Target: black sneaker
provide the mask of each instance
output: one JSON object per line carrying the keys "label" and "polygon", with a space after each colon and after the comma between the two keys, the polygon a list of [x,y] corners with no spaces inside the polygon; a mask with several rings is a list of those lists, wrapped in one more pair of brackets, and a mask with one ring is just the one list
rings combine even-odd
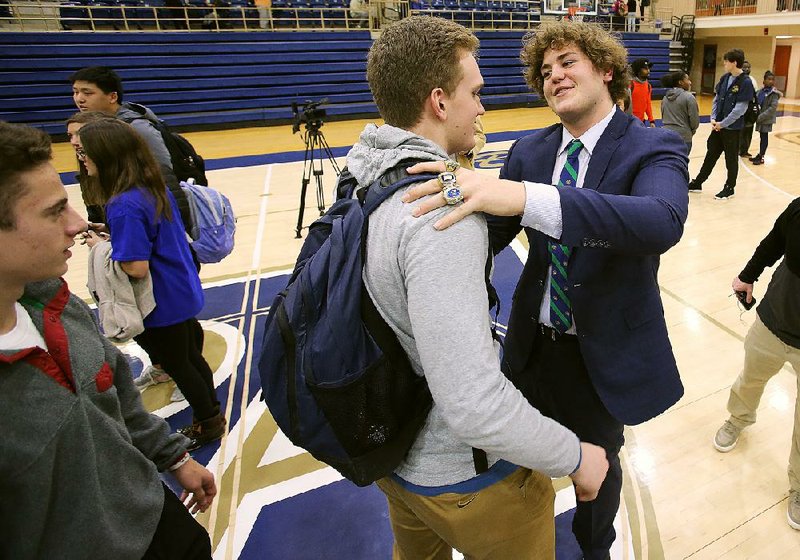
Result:
{"label": "black sneaker", "polygon": [[751,163],[754,165],[760,165],[764,164],[764,161],[762,157],[760,157],[756,156],[756,157],[750,159]]}
{"label": "black sneaker", "polygon": [[702,186],[694,181],[690,181],[688,185],[688,191],[691,192],[700,193],[702,190]]}
{"label": "black sneaker", "polygon": [[726,184],[720,192],[715,195],[715,199],[719,199],[719,200],[732,198],[734,195],[734,188]]}

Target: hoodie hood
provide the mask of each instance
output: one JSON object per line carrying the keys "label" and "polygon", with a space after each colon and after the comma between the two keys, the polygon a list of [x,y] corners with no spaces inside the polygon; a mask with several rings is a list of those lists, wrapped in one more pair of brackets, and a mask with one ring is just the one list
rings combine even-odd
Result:
{"label": "hoodie hood", "polygon": [[[117,111],[116,116],[121,120],[128,122],[132,120],[143,118],[143,117],[151,121],[158,121],[158,119],[154,113],[148,108],[142,105],[128,102],[124,102]],[[144,116],[142,113],[143,110]]]}
{"label": "hoodie hood", "polygon": [[675,101],[681,94],[684,91],[686,91],[679,87],[675,87],[668,90],[664,95],[669,101]]}
{"label": "hoodie hood", "polygon": [[347,168],[360,185],[365,186],[370,185],[404,160],[440,161],[449,157],[443,148],[431,141],[406,130],[389,125],[383,125],[379,127],[374,124],[368,124],[360,135],[358,143],[353,146],[346,158]]}

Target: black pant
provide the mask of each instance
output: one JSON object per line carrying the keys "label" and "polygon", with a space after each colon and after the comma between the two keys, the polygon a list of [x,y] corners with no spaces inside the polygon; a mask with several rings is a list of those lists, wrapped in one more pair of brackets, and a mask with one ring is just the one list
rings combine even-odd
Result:
{"label": "black pant", "polygon": [[141,334],[135,337],[136,342],[144,349],[154,362],[160,362],[162,368],[172,377],[192,408],[196,419],[205,420],[219,414],[219,404],[214,386],[212,370],[202,355],[204,334],[198,320],[193,318],[177,324],[163,327],[149,327]]}
{"label": "black pant", "polygon": [[149,547],[141,560],[210,560],[212,551],[210,539],[206,530],[194,519],[185,506],[169,488],[162,484],[164,492],[164,503],[161,516]]}
{"label": "black pant", "polygon": [[764,132],[760,132],[760,147],[758,155],[762,157],[766,154],[766,152],[768,145],[768,133]]}
{"label": "black pant", "polygon": [[749,152],[749,150],[752,139],[754,127],[753,125],[745,125],[741,130],[740,138],[739,153],[740,155],[744,155]]}
{"label": "black pant", "polygon": [[622,483],[622,471],[619,459],[619,452],[624,442],[623,425],[610,414],[595,391],[582,357],[576,336],[562,335],[553,341],[549,335],[538,333],[525,371],[513,376],[514,383],[532,404],[543,414],[555,420],[575,432],[581,441],[595,444],[605,449],[609,465],[609,471],[596,499],[590,502],[578,502],[573,522],[573,531],[586,559],[606,559],[616,535],[612,525],[619,506]]}
{"label": "black pant", "polygon": [[726,184],[731,187],[735,187],[738,176],[738,161],[740,134],[740,130],[732,130],[723,128],[719,131],[712,131],[709,136],[707,142],[707,152],[699,174],[695,177],[694,182],[700,185],[707,180],[720,156],[724,153],[727,170],[727,177]]}

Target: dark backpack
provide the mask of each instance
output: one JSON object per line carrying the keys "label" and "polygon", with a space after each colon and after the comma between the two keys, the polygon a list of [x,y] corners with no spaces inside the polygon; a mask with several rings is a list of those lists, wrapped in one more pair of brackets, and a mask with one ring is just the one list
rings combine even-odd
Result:
{"label": "dark backpack", "polygon": [[205,174],[205,161],[197,152],[191,143],[184,137],[177,133],[171,131],[168,125],[159,119],[150,117],[147,113],[147,109],[141,105],[129,102],[124,105],[142,116],[140,117],[149,121],[160,133],[170,156],[173,171],[179,181],[189,181],[193,179],[196,184],[207,186],[208,180]]}
{"label": "dark backpack", "polygon": [[[394,333],[377,311],[362,280],[362,270],[365,262],[369,214],[396,191],[412,183],[432,179],[437,175],[406,176],[395,182],[377,181],[353,199],[358,184],[345,168],[337,186],[338,199],[325,214],[311,225],[286,288],[275,297],[268,315],[259,364],[264,399],[279,427],[293,443],[334,468],[357,485],[365,486],[391,473],[405,457],[427,417],[432,405],[432,398],[425,379],[414,372],[406,354]],[[474,449],[476,472],[486,471],[486,455]]]}

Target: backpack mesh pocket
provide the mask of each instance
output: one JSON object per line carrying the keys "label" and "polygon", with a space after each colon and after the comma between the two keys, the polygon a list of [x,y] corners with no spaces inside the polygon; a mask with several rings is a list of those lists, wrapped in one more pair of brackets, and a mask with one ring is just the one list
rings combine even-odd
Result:
{"label": "backpack mesh pocket", "polygon": [[398,448],[386,452],[395,455],[400,452],[398,462],[402,459],[425,420],[431,404],[431,396],[424,379],[414,373],[410,366],[399,367],[383,356],[367,368],[363,374],[354,376],[354,381],[348,385],[331,388],[307,385],[343,447],[351,457],[360,457],[380,448]]}

